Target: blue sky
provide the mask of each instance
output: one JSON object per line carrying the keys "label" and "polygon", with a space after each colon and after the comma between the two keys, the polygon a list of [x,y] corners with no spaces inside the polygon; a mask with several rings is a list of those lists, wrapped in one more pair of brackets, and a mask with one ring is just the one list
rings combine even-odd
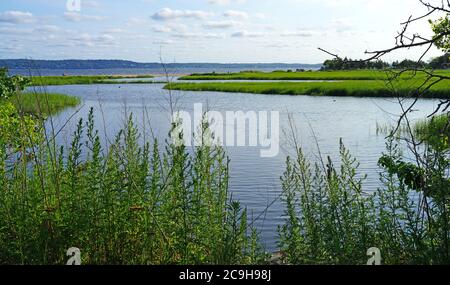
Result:
{"label": "blue sky", "polygon": [[[0,0],[0,58],[67,59],[124,59],[145,62],[160,61],[161,56],[165,62],[252,62],[320,63],[330,57],[316,49],[320,47],[341,55],[356,58],[364,57],[364,51],[389,47],[394,44],[394,37],[400,28],[400,23],[412,14],[418,15],[425,11],[417,0],[205,0],[128,0],[68,0],[76,3],[68,7],[67,0]],[[392,60],[418,57],[420,50],[390,54],[385,60]],[[426,22],[411,27],[416,31],[429,35],[429,27]],[[430,56],[440,55],[437,50],[432,50]],[[76,1],[80,1],[79,11]]]}

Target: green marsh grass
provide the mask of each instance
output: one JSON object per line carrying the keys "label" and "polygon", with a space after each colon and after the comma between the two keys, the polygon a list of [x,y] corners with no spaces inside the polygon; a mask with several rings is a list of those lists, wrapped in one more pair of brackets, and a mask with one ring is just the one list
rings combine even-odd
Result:
{"label": "green marsh grass", "polygon": [[418,121],[414,126],[413,129],[414,132],[419,139],[427,142],[437,148],[442,147],[440,148],[446,149],[450,148],[450,123],[449,114],[441,114],[430,118]]}
{"label": "green marsh grass", "polygon": [[5,101],[11,103],[22,113],[35,115],[40,114],[47,116],[56,114],[66,108],[75,107],[79,105],[81,101],[78,97],[66,95],[67,94],[43,93],[29,93],[25,93],[17,94]]}
{"label": "green marsh grass", "polygon": [[[386,71],[370,70],[353,70],[349,71],[316,71],[294,72],[277,71],[271,72],[251,72],[229,73],[218,73],[196,74],[181,77],[180,80],[384,80],[388,79],[391,73]],[[422,78],[426,75],[420,72],[414,74],[411,72],[405,72],[400,78],[407,79],[413,76]],[[450,71],[446,70],[439,70],[436,74],[449,75]]]}
{"label": "green marsh grass", "polygon": [[31,85],[36,86],[66,85],[71,85],[102,84],[112,84],[116,82],[110,80],[119,79],[142,78],[153,78],[153,75],[139,75],[131,76],[109,75],[98,75],[96,76],[47,76],[31,77]]}
{"label": "green marsh grass", "polygon": [[[176,90],[197,91],[209,91],[239,93],[267,94],[282,95],[306,95],[329,96],[345,96],[368,97],[412,97],[417,93],[417,89],[422,82],[420,79],[412,79],[408,80],[400,80],[396,81],[391,84],[384,81],[370,80],[352,80],[333,82],[217,82],[195,83],[172,83],[165,86],[166,89]],[[435,85],[423,95],[427,98],[450,98],[450,89],[446,83],[442,82]]]}
{"label": "green marsh grass", "polygon": [[[387,136],[393,134],[395,138],[400,138],[401,136],[405,136],[411,137],[411,132],[417,141],[423,141],[435,147],[449,148],[450,136],[450,121],[447,113],[411,122],[411,127],[404,123],[397,127],[396,125],[390,124],[376,124],[376,131],[377,135],[383,135]],[[396,131],[395,135],[392,133]]]}

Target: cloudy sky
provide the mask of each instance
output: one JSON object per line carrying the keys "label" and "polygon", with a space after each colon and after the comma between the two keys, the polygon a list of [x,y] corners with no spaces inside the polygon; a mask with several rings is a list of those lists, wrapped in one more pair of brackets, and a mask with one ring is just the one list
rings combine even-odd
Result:
{"label": "cloudy sky", "polygon": [[[252,62],[320,63],[329,56],[316,49],[320,47],[341,55],[356,58],[364,57],[364,51],[393,46],[395,34],[400,30],[400,23],[411,15],[419,15],[426,11],[416,0],[134,0],[69,0],[69,6],[66,0],[0,0],[0,58],[67,59],[123,59],[144,62],[159,61],[161,56],[165,62]],[[421,50],[389,55],[386,60],[400,59],[417,56]],[[412,27],[414,31],[429,35],[429,25],[425,22]],[[439,51],[433,50],[430,56],[439,55]]]}

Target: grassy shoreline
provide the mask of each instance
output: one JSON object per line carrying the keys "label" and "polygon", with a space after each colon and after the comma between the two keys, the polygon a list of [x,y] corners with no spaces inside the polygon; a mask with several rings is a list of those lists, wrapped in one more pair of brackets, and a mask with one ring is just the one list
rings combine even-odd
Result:
{"label": "grassy shoreline", "polygon": [[[93,76],[46,76],[34,77],[30,78],[32,86],[41,86],[64,85],[75,85],[82,84],[86,85],[93,84],[121,84],[130,83],[125,81],[115,82],[110,80],[122,79],[126,80],[127,79],[153,78],[153,75],[135,75],[131,76],[121,75],[97,75]],[[138,83],[143,83],[143,82],[139,81]],[[131,83],[136,83],[135,81]],[[146,83],[150,82],[145,82]]]}
{"label": "grassy shoreline", "polygon": [[20,113],[30,114],[40,116],[42,115],[45,116],[57,114],[67,108],[74,107],[78,106],[82,101],[77,97],[64,94],[52,93],[21,93],[23,94],[16,95],[10,98],[6,101],[13,104]]}
{"label": "grassy shoreline", "polygon": [[[179,80],[256,80],[332,80],[387,80],[390,76],[388,71],[372,70],[352,70],[350,71],[316,71],[294,72],[279,71],[269,72],[258,72],[254,71],[250,72],[228,73],[212,73],[196,74],[180,77]],[[420,72],[414,75],[411,71],[410,73],[406,73],[401,76],[402,79],[410,79],[413,75],[416,79],[420,77],[422,78],[426,75]],[[436,73],[443,75],[450,75],[450,71],[446,70],[440,70]]]}
{"label": "grassy shoreline", "polygon": [[448,114],[441,114],[417,122],[414,126],[413,130],[416,136],[421,140],[425,141],[437,149],[450,149],[450,128],[449,126],[450,122]]}
{"label": "grassy shoreline", "polygon": [[[330,82],[225,82],[187,83],[178,83],[166,84],[165,89],[189,91],[208,91],[219,92],[242,93],[282,95],[303,95],[326,96],[342,96],[365,97],[403,97],[414,96],[421,81],[411,80],[403,80],[395,82],[394,86],[389,86],[386,82],[372,80],[370,81],[352,80],[354,81]],[[450,88],[445,84],[435,84],[425,95],[426,98],[450,98]]]}

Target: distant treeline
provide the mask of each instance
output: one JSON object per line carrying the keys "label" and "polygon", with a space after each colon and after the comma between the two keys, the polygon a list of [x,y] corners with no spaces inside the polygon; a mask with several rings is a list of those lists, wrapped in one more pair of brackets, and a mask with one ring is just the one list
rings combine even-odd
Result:
{"label": "distant treeline", "polygon": [[[149,63],[143,63],[121,60],[41,60],[19,59],[0,59],[0,66],[6,67],[10,69],[112,69],[139,68],[158,69],[162,68],[162,64],[157,62]],[[168,68],[208,68],[212,69],[219,68],[239,68],[252,70],[261,68],[270,69],[284,68],[289,69],[303,68],[306,69],[319,69],[322,64],[291,64],[269,63],[248,63],[244,64],[236,63],[169,63],[164,65]]]}
{"label": "distant treeline", "polygon": [[331,60],[326,60],[323,64],[322,70],[344,70],[367,69],[381,69],[392,68],[396,69],[417,68],[447,69],[450,68],[450,52],[439,57],[434,58],[429,62],[419,61],[419,62],[411,60],[406,59],[402,61],[396,61],[392,63],[393,64],[379,60],[373,61],[356,60],[345,58],[343,59],[339,58],[335,58]]}

